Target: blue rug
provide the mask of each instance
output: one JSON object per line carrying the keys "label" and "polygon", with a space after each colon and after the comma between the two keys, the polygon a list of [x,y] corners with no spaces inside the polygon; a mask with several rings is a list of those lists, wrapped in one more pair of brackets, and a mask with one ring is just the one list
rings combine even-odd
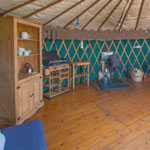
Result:
{"label": "blue rug", "polygon": [[105,82],[102,80],[98,81],[98,85],[100,86],[102,90],[107,90],[122,89],[131,88],[129,85],[122,80],[118,79],[114,79],[116,80],[109,80],[106,82]]}

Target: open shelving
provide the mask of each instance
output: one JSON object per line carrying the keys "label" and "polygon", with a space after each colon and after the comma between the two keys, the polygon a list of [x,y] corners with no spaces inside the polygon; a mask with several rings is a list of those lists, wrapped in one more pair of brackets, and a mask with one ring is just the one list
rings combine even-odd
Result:
{"label": "open shelving", "polygon": [[[17,48],[19,48],[20,47],[25,49],[26,50],[30,50],[32,54],[20,56],[17,56],[18,68],[18,78],[19,82],[23,82],[20,80],[26,80],[26,78],[30,78],[31,76],[35,76],[37,74],[41,73],[41,51],[40,53],[41,45],[41,40],[39,35],[40,31],[39,27],[34,26],[27,24],[21,23],[23,22],[18,22],[17,25]],[[29,63],[33,69],[34,74],[28,74],[24,71],[24,67],[26,63]],[[29,39],[24,39],[21,37],[21,33],[23,32],[27,32],[28,36],[29,34]]]}
{"label": "open shelving", "polygon": [[48,91],[44,93],[44,95],[45,97],[50,99],[51,98],[66,92],[69,91],[69,81],[70,83],[69,75],[69,71],[70,69],[69,64],[62,64],[64,65],[60,65],[47,67],[45,71],[44,72],[45,77],[44,77],[47,81],[48,82],[44,84],[44,87],[48,88]]}

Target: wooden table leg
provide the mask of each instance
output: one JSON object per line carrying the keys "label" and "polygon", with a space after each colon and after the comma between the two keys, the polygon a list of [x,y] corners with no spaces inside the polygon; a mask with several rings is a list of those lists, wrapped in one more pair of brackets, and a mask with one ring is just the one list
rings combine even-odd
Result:
{"label": "wooden table leg", "polygon": [[49,98],[51,98],[51,72],[50,70],[49,79]]}
{"label": "wooden table leg", "polygon": [[[77,73],[78,67],[80,72],[80,66],[77,66],[76,70],[75,71],[76,75]],[[80,76],[76,78],[78,78],[78,83],[80,83]]]}
{"label": "wooden table leg", "polygon": [[68,91],[70,87],[70,77],[71,79],[70,74],[70,65],[68,69],[67,68],[68,74],[67,73],[68,77]]}
{"label": "wooden table leg", "polygon": [[73,75],[72,80],[73,84],[72,82],[73,86],[73,91],[75,88],[75,67],[74,64],[72,70],[73,68]]}
{"label": "wooden table leg", "polygon": [[61,83],[62,85],[61,81],[62,83],[61,78],[61,70],[57,71],[59,72],[59,94],[61,91]]}
{"label": "wooden table leg", "polygon": [[71,85],[72,81],[71,83],[72,77],[71,66],[70,64],[69,71],[69,78],[70,76],[69,82],[70,84],[69,85],[71,89]]}
{"label": "wooden table leg", "polygon": [[[53,91],[54,85],[54,79],[52,79],[51,82],[51,88]],[[52,78],[54,73],[55,72],[52,72]]]}
{"label": "wooden table leg", "polygon": [[89,88],[89,63],[87,66],[87,75],[88,73],[87,78],[87,85]]}
{"label": "wooden table leg", "polygon": [[85,69],[85,65],[82,66],[83,70],[83,75],[84,73],[83,78],[83,82],[85,85],[85,71],[86,73]]}

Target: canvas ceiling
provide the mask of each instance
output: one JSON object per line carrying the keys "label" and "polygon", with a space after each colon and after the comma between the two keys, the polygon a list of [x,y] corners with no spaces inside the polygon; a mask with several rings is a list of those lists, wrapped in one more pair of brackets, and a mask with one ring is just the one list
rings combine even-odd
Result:
{"label": "canvas ceiling", "polygon": [[[106,30],[112,30],[110,31],[119,30],[149,29],[150,27],[150,0],[98,0],[98,2],[89,9],[87,10],[88,6],[89,7],[97,0],[84,0],[80,4],[69,10],[69,8],[76,4],[80,2],[80,0],[63,0],[53,5],[26,18],[27,19],[34,21],[38,23],[45,24],[45,23],[58,15],[60,16],[58,17],[46,25],[54,27],[58,26],[62,28],[85,10],[86,10],[79,18],[80,26],[76,26],[77,19],[67,26],[67,28],[77,28],[87,30],[93,30],[97,31],[99,29],[103,31]],[[24,17],[40,9],[45,7],[51,3],[53,3],[60,0],[35,0],[21,7],[14,10],[8,11],[6,14],[5,12],[10,9],[26,2],[30,0],[0,0],[0,14],[5,13],[4,16],[10,15],[14,15]],[[61,16],[62,12],[64,12]]]}

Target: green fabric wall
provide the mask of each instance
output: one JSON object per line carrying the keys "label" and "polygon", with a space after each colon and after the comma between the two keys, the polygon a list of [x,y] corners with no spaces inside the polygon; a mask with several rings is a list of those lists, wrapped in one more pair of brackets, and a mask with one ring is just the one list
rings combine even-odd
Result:
{"label": "green fabric wall", "polygon": [[[66,58],[69,63],[70,60],[74,61],[83,60],[87,60],[91,61],[90,70],[90,80],[92,80],[96,79],[100,66],[100,62],[101,52],[111,51],[116,52],[121,61],[121,67],[118,72],[113,76],[116,77],[126,77],[126,72],[132,68],[132,67],[136,68],[141,69],[145,72],[146,72],[150,73],[150,67],[149,69],[150,63],[150,39],[145,40],[141,39],[142,40],[128,40],[100,41],[101,40],[96,41],[94,40],[90,41],[90,47],[86,49],[88,42],[86,39],[84,42],[84,49],[80,49],[80,41],[78,40],[73,40],[75,41],[69,40],[58,40],[55,42],[50,40],[46,40],[44,43],[43,47],[43,51],[57,51],[61,58]],[[136,48],[134,47],[138,45],[139,45],[143,46],[140,48]]]}

